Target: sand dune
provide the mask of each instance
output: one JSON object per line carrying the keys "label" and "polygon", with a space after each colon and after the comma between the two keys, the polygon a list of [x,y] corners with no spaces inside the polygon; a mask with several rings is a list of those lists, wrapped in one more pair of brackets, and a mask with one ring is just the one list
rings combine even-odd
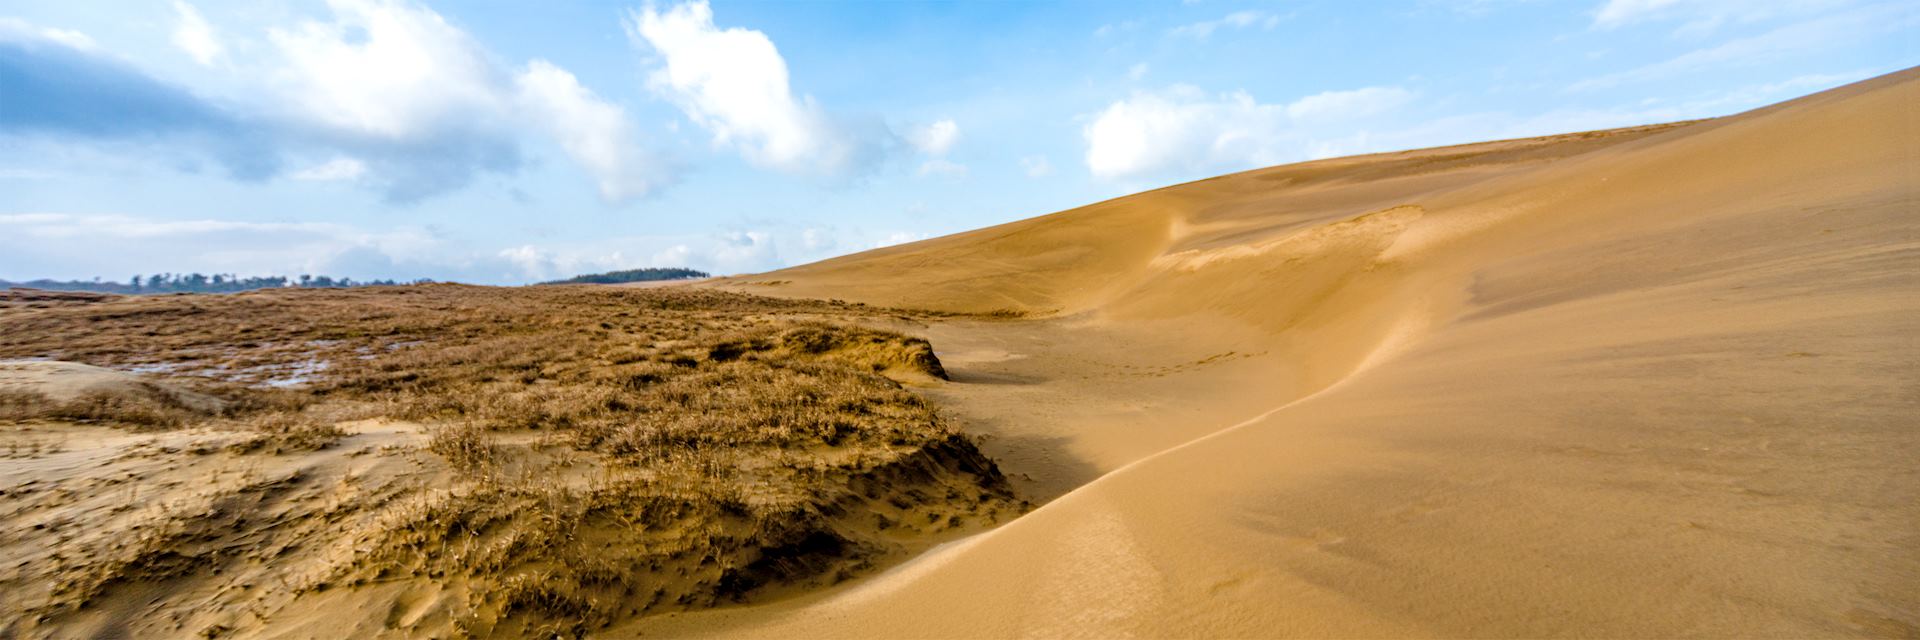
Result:
{"label": "sand dune", "polygon": [[1025,517],[844,589],[769,605],[644,619],[628,632],[782,637],[1617,636],[1920,636],[1920,434],[1913,430],[1920,411],[1920,210],[1920,71],[1910,70],[1737,116],[1698,122],[1328,160],[1222,176],[1015,223],[705,286],[936,309],[1025,312],[1031,319],[926,325],[955,382],[933,392],[1034,495],[1054,499]]}
{"label": "sand dune", "polygon": [[153,297],[20,293],[0,308],[0,370],[0,637],[552,637],[1920,637],[1920,237],[1920,68],[1729,118],[1326,160],[1223,176],[976,231],[764,274],[648,288],[416,286]]}

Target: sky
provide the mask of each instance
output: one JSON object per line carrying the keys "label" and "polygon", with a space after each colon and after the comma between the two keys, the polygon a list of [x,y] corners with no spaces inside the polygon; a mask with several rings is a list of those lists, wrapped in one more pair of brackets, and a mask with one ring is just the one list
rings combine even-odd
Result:
{"label": "sky", "polygon": [[1726,115],[1920,64],[1920,0],[1523,0],[1047,2],[888,2],[261,0],[0,1],[0,279],[118,279],[158,272],[336,276],[516,284],[630,267],[689,267],[722,274],[755,272],[1027,218],[1152,188],[1244,169],[1336,156]]}

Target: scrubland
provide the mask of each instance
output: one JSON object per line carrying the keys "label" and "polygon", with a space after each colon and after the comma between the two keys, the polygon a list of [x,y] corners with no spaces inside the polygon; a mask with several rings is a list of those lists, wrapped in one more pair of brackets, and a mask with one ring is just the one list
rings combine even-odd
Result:
{"label": "scrubland", "polygon": [[7,524],[0,545],[8,633],[25,635],[281,633],[346,606],[383,612],[369,621],[334,621],[367,633],[575,636],[635,616],[763,599],[860,575],[951,536],[1009,518],[1025,509],[992,462],[913,390],[946,376],[927,341],[861,326],[862,320],[902,314],[854,305],[673,289],[421,285],[340,290],[269,290],[230,295],[131,297],[13,294],[0,315],[0,419],[15,468],[0,502]]}

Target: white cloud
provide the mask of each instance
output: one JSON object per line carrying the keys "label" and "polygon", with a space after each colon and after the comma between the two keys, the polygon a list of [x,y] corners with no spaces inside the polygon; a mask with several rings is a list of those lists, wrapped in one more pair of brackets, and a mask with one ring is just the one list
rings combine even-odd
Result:
{"label": "white cloud", "polygon": [[1044,156],[1029,156],[1021,159],[1021,165],[1026,175],[1031,178],[1040,178],[1049,176],[1054,173],[1054,168],[1048,159]]}
{"label": "white cloud", "polygon": [[1569,86],[1568,91],[1583,91],[1605,89],[1626,84],[1659,80],[1730,66],[1750,66],[1782,59],[1790,56],[1843,45],[1876,34],[1910,28],[1920,23],[1920,13],[1898,5],[1889,4],[1873,6],[1794,23],[1752,36],[1734,39],[1715,46],[1694,50],[1667,60],[1624,71],[1582,80]]}
{"label": "white cloud", "polygon": [[82,32],[34,25],[18,18],[0,17],[0,41],[7,41],[28,43],[43,42],[50,42],[77,50],[90,51],[97,49],[97,45],[93,39]]}
{"label": "white cloud", "polygon": [[[1876,76],[1892,70],[1884,69],[1863,68],[1839,73],[1824,74],[1818,73],[1798,76],[1782,81],[1738,88],[1723,92],[1716,98],[1688,103],[1689,107],[1696,112],[1710,110],[1738,109],[1742,110],[1829,89]],[[1707,112],[1698,115],[1712,115]]]}
{"label": "white cloud", "polygon": [[430,9],[383,0],[328,0],[334,16],[331,22],[305,21],[293,29],[271,29],[268,34],[286,61],[278,79],[287,101],[312,118],[339,129],[391,139],[416,139],[454,124],[491,127],[505,107],[503,79],[478,43]]}
{"label": "white cloud", "polygon": [[1596,27],[1610,29],[1646,19],[1668,10],[1681,0],[1607,0],[1607,2],[1595,11],[1593,23]]}
{"label": "white cloud", "polygon": [[410,278],[421,269],[407,270],[406,264],[422,258],[441,261],[430,269],[437,273],[453,273],[469,265],[443,255],[446,247],[431,234],[414,228],[371,232],[331,223],[261,222],[209,219],[165,220],[106,214],[27,213],[0,215],[0,251],[10,256],[9,270],[33,269],[33,273],[9,273],[13,277],[87,278],[97,276],[123,277],[127,274],[157,271],[197,271],[260,275],[314,273],[366,278]]}
{"label": "white cloud", "polygon": [[[788,172],[834,176],[856,170],[878,155],[878,144],[827,113],[809,97],[796,97],[791,89],[787,64],[765,33],[741,28],[718,29],[706,0],[696,0],[660,12],[654,5],[629,14],[628,29],[636,41],[644,41],[659,55],[662,65],[647,77],[650,87],[680,108],[688,118],[711,132],[716,144],[737,149],[753,164]],[[891,135],[882,130],[873,133],[883,140]]]}
{"label": "white cloud", "polygon": [[587,245],[548,247],[525,245],[504,249],[491,256],[496,260],[510,265],[519,281],[545,281],[583,274],[644,267],[685,267],[722,275],[770,270],[785,266],[780,260],[777,239],[770,232],[734,230],[696,236],[611,238],[604,242]]}
{"label": "white cloud", "polygon": [[838,243],[829,230],[817,228],[808,228],[803,231],[801,238],[804,249],[809,252],[822,252],[834,248]]}
{"label": "white cloud", "polygon": [[1201,40],[1209,39],[1218,29],[1242,29],[1258,27],[1264,30],[1271,30],[1279,24],[1281,17],[1271,13],[1253,10],[1246,10],[1232,13],[1218,19],[1193,23],[1173,28],[1167,33],[1174,37],[1186,37]]}
{"label": "white cloud", "polygon": [[500,250],[495,257],[511,265],[522,280],[536,282],[563,279],[578,275],[653,266],[682,266],[686,261],[660,262],[658,256],[641,257],[629,255],[622,250],[604,251],[593,248],[544,248],[531,245],[523,245]]}
{"label": "white cloud", "polygon": [[366,229],[343,224],[202,219],[173,220],[120,215],[35,212],[0,214],[0,254],[10,258],[0,265],[0,278],[20,280],[44,277],[63,279],[116,278],[157,271],[273,275],[322,274],[360,279],[389,278],[398,280],[427,279],[514,285],[582,274],[643,267],[686,267],[721,274],[769,271],[799,261],[821,260],[838,253],[929,238],[925,232],[837,229],[829,226],[729,230],[701,234],[613,236],[586,242],[547,244],[517,244],[501,248],[475,248],[432,228]]}
{"label": "white cloud", "polygon": [[1129,68],[1127,75],[1130,80],[1137,81],[1143,79],[1149,71],[1149,65],[1145,63],[1138,63]]}
{"label": "white cloud", "polygon": [[1278,155],[1269,142],[1278,137],[1285,122],[1285,106],[1257,104],[1246,92],[1236,92],[1213,98],[1190,86],[1177,86],[1164,93],[1136,92],[1132,97],[1115,102],[1095,116],[1082,132],[1088,143],[1086,162],[1093,175],[1102,178],[1129,178],[1170,170],[1200,170],[1234,163],[1265,162]]}
{"label": "white cloud", "polygon": [[1659,22],[1677,20],[1683,22],[1677,34],[1695,36],[1708,34],[1728,23],[1750,23],[1785,17],[1806,15],[1844,6],[1847,0],[1770,0],[1762,2],[1749,0],[1608,0],[1594,10],[1592,25],[1595,29],[1610,30],[1638,23]]}
{"label": "white cloud", "polygon": [[92,235],[123,238],[166,238],[226,231],[264,232],[331,232],[338,229],[337,225],[322,223],[268,223],[213,220],[155,220],[119,215],[90,215],[55,213],[20,213],[16,214],[0,214],[0,227],[8,228],[12,232],[43,239],[81,237]]}
{"label": "white cloud", "polygon": [[958,141],[960,134],[957,124],[952,119],[943,119],[924,126],[914,128],[908,131],[905,140],[913,147],[928,157],[917,169],[916,174],[921,177],[938,176],[957,178],[967,176],[968,170],[966,166],[943,158]]}
{"label": "white cloud", "polygon": [[357,179],[366,173],[367,167],[362,161],[347,157],[337,157],[325,163],[313,166],[293,172],[287,176],[295,180],[310,181],[340,181]]}
{"label": "white cloud", "polygon": [[1409,91],[1396,87],[1369,87],[1360,89],[1344,91],[1329,91],[1299,99],[1287,106],[1287,115],[1297,121],[1322,122],[1370,117],[1392,110],[1411,100],[1414,95]]}
{"label": "white cloud", "polygon": [[945,119],[911,130],[906,137],[907,141],[918,150],[927,155],[937,157],[946,155],[961,136],[957,124],[952,119]]}
{"label": "white cloud", "polygon": [[601,197],[610,202],[618,202],[645,195],[663,184],[671,176],[663,163],[639,146],[623,108],[604,101],[580,84],[574,75],[544,60],[533,60],[516,79],[521,101],[537,120],[545,125],[573,159],[596,176]]}
{"label": "white cloud", "polygon": [[1640,100],[1630,106],[1565,108],[1527,115],[1499,112],[1482,112],[1444,117],[1404,126],[1365,128],[1347,134],[1308,140],[1308,158],[1324,158],[1399,149],[1411,149],[1492,140],[1547,135],[1704,118],[1739,112],[1878,75],[1892,69],[1865,68],[1837,74],[1808,74],[1781,81],[1705,92],[1688,100]]}
{"label": "white cloud", "polygon": [[[322,274],[363,279],[386,278],[405,280],[421,278],[495,284],[518,284],[596,272],[652,266],[683,266],[719,273],[762,271],[783,266],[775,234],[763,231],[733,231],[706,235],[610,237],[590,244],[547,246],[528,244],[480,251],[430,229],[406,228],[371,230],[333,223],[269,222],[209,219],[167,220],[122,215],[35,212],[0,214],[0,254],[10,257],[0,268],[0,278],[27,279],[42,277],[86,279],[97,276],[122,279],[132,274],[159,271],[271,275]],[[830,236],[816,242],[829,246],[835,242]]]}
{"label": "white cloud", "polygon": [[880,248],[913,242],[925,239],[930,236],[925,233],[920,233],[903,231],[899,231],[888,234],[873,242],[872,248]]}
{"label": "white cloud", "polygon": [[269,37],[284,61],[272,78],[282,104],[297,117],[331,134],[322,137],[361,157],[368,182],[387,187],[391,198],[403,200],[461,184],[476,170],[511,170],[518,165],[519,145],[530,131],[547,134],[578,165],[593,176],[601,198],[613,204],[646,195],[673,180],[672,165],[641,146],[637,131],[623,108],[600,97],[566,69],[537,58],[519,70],[502,69],[479,43],[431,9],[401,0],[329,0],[331,19],[269,30]]}
{"label": "white cloud", "polygon": [[1384,114],[1408,101],[1412,94],[1400,88],[1380,87],[1316,94],[1289,104],[1260,104],[1243,90],[1211,96],[1194,87],[1177,85],[1164,92],[1137,92],[1094,115],[1082,132],[1088,144],[1085,160],[1093,176],[1105,179],[1129,179],[1169,173],[1191,174],[1258,167],[1296,158],[1309,149],[1308,139],[1327,135],[1324,126],[1345,123]]}
{"label": "white cloud", "polygon": [[[216,103],[147,76],[113,54],[99,51],[85,34],[35,26],[16,19],[0,18],[0,40],[69,47],[89,53],[85,66],[107,69],[114,83],[145,82],[150,95],[114,96],[115,87],[93,87],[109,100],[128,100],[120,109],[140,111],[142,102],[159,102],[162,115],[129,125],[109,108],[76,114],[69,128],[140,132],[146,127],[173,134],[183,130],[213,134],[182,141],[245,180],[279,176],[302,180],[353,180],[383,193],[390,202],[408,202],[464,186],[481,172],[511,173],[521,167],[522,146],[543,134],[595,178],[601,197],[613,203],[648,194],[671,180],[674,166],[645,149],[625,110],[595,94],[570,72],[541,59],[518,69],[502,68],[476,40],[430,9],[407,0],[328,0],[328,15],[265,30],[271,45],[264,60],[226,66],[236,81],[261,95]],[[216,64],[229,55],[212,27],[188,0],[175,0],[174,44],[203,64]],[[350,158],[318,167],[283,170],[291,161],[334,155]]]}
{"label": "white cloud", "polygon": [[766,271],[785,266],[780,260],[777,244],[772,234],[764,231],[735,231],[723,232],[695,239],[668,247],[652,255],[651,264],[662,266],[685,266],[718,274],[728,274]]}
{"label": "white cloud", "polygon": [[201,65],[211,65],[224,56],[225,48],[211,26],[194,6],[183,0],[174,0],[173,7],[177,15],[177,23],[172,33],[172,43]]}

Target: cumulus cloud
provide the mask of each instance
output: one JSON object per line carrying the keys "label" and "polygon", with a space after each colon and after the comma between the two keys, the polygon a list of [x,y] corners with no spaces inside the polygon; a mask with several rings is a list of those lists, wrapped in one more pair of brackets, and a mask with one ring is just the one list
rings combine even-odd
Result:
{"label": "cumulus cloud", "polygon": [[950,119],[945,119],[911,130],[907,137],[908,142],[924,154],[937,157],[946,155],[958,140],[960,135],[959,128],[956,122]]}
{"label": "cumulus cloud", "polygon": [[1128,178],[1173,169],[1197,170],[1237,162],[1262,162],[1274,152],[1267,143],[1278,137],[1285,118],[1284,106],[1259,104],[1242,91],[1213,98],[1190,86],[1178,86],[1164,93],[1137,92],[1131,97],[1113,103],[1094,117],[1083,132],[1088,144],[1085,161],[1094,176],[1104,178]]}
{"label": "cumulus cloud", "polygon": [[910,145],[929,158],[920,165],[916,173],[920,176],[941,176],[953,178],[963,177],[969,172],[964,165],[944,159],[960,138],[959,126],[952,119],[944,119],[926,125],[910,129],[905,138]]}
{"label": "cumulus cloud", "polygon": [[194,6],[182,0],[174,0],[173,5],[177,19],[176,25],[172,33],[172,43],[201,65],[212,65],[224,56],[225,48],[212,27]]}
{"label": "cumulus cloud", "polygon": [[624,110],[599,98],[567,71],[544,60],[533,60],[518,72],[500,68],[480,43],[429,8],[394,0],[330,0],[331,17],[268,32],[284,63],[272,78],[283,100],[300,120],[319,130],[311,136],[367,159],[367,178],[392,201],[407,202],[465,186],[479,172],[508,173],[519,169],[524,131],[546,132],[570,158],[594,177],[603,200],[616,203],[645,195],[672,178],[667,166],[640,145]]}
{"label": "cumulus cloud", "polygon": [[376,0],[330,0],[331,20],[307,20],[290,29],[271,29],[268,35],[286,62],[275,77],[289,104],[313,119],[342,130],[390,139],[416,139],[429,136],[446,127],[482,127],[505,107],[502,74],[494,68],[477,42],[426,7]]}
{"label": "cumulus cloud", "polygon": [[1114,102],[1092,117],[1082,132],[1087,142],[1086,162],[1093,176],[1108,179],[1130,179],[1173,173],[1215,172],[1273,164],[1299,157],[1308,149],[1309,132],[1301,129],[1306,125],[1322,126],[1383,114],[1409,101],[1413,94],[1400,88],[1380,87],[1316,94],[1288,104],[1262,104],[1242,90],[1212,96],[1192,86],[1177,85],[1163,92],[1135,92],[1131,97]]}
{"label": "cumulus cloud", "polygon": [[[268,88],[267,97],[229,106],[156,79],[104,51],[83,34],[39,27],[16,20],[0,18],[0,74],[7,78],[7,108],[0,111],[0,136],[37,135],[150,146],[161,154],[193,149],[211,155],[236,177],[255,180],[280,175],[286,158],[347,157],[357,169],[303,167],[285,175],[299,179],[352,179],[382,193],[391,202],[410,202],[462,187],[484,172],[510,173],[520,168],[528,131],[544,133],[569,157],[593,177],[604,200],[618,202],[648,194],[673,179],[672,165],[646,149],[623,109],[597,96],[568,71],[541,59],[516,70],[500,67],[478,42],[430,9],[401,0],[330,0],[328,16],[267,30],[272,49],[264,64],[235,71],[271,70],[251,79]],[[197,9],[178,1],[175,42],[202,63],[216,62],[224,48]]]}
{"label": "cumulus cloud", "polygon": [[544,124],[573,159],[596,176],[600,195],[607,201],[618,202],[645,195],[664,184],[672,175],[663,161],[641,148],[623,109],[605,101],[580,84],[574,75],[544,60],[534,60],[516,79],[521,99],[538,121]]}
{"label": "cumulus cloud", "polygon": [[1266,30],[1271,30],[1279,24],[1281,17],[1271,13],[1253,10],[1245,10],[1232,13],[1218,19],[1193,23],[1173,28],[1168,32],[1170,36],[1191,38],[1199,40],[1209,39],[1216,31],[1223,29],[1244,29],[1257,27]]}
{"label": "cumulus cloud", "polygon": [[877,122],[858,123],[829,114],[809,96],[796,96],[791,87],[787,64],[773,43],[763,32],[741,28],[718,28],[708,2],[696,0],[661,11],[653,4],[629,14],[628,29],[635,42],[644,42],[659,57],[661,65],[647,77],[652,90],[677,106],[688,118],[710,132],[716,145],[736,149],[753,164],[786,172],[828,176],[844,176],[870,166],[881,154],[893,135]]}

